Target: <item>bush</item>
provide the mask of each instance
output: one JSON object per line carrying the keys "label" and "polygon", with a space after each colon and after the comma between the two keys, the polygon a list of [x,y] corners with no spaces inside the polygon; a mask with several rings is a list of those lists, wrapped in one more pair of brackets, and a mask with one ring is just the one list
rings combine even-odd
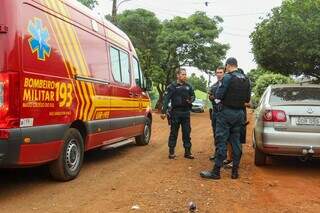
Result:
{"label": "bush", "polygon": [[275,74],[267,73],[269,74],[264,74],[257,79],[259,80],[257,80],[254,88],[253,89],[254,95],[253,100],[252,100],[254,105],[256,105],[259,101],[266,88],[270,85],[283,84],[287,84],[294,83],[293,79],[289,77],[279,74]]}

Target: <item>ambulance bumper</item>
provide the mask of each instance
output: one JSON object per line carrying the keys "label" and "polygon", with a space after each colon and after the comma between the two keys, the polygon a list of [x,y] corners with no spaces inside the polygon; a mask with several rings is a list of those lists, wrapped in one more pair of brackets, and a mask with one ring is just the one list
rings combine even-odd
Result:
{"label": "ambulance bumper", "polygon": [[22,129],[19,128],[15,129],[5,130],[9,132],[9,138],[7,139],[0,139],[0,168],[6,167],[13,167],[17,166],[19,158],[20,149],[21,141],[21,130]]}

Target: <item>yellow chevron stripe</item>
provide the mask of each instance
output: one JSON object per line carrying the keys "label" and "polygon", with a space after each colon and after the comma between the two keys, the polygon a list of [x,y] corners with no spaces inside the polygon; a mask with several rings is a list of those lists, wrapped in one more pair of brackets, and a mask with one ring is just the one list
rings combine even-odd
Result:
{"label": "yellow chevron stripe", "polygon": [[[85,61],[77,34],[73,27],[71,25],[67,24],[68,25],[66,28],[67,31],[70,36],[73,46],[75,49],[74,54],[78,65],[80,69],[80,75],[85,76],[89,76],[88,66],[87,65]],[[86,104],[84,111],[84,120],[90,120],[93,115],[93,106],[90,106],[91,101],[90,100],[94,95],[94,91],[93,84],[91,83],[87,83],[84,85],[88,86],[85,89],[82,85],[84,96],[85,96]],[[60,12],[65,16],[69,18],[70,18],[70,15],[64,4],[61,2],[59,2],[58,5]]]}
{"label": "yellow chevron stripe", "polygon": [[[76,46],[77,44],[71,39],[75,36],[74,35],[67,32],[70,32],[70,28],[71,26],[67,23],[61,20],[56,21],[60,27],[61,31],[61,35],[64,41],[65,46],[66,46],[65,50],[66,54],[69,54],[69,59],[73,68],[73,73],[76,74],[83,75],[82,69],[79,65],[76,53]],[[81,101],[82,101],[80,109],[80,114],[79,119],[86,120],[87,120],[86,113],[87,115],[86,110],[88,110],[89,106],[88,102],[90,101],[89,97],[88,97],[86,85],[84,82],[79,82],[81,83],[77,83],[78,93],[79,91]],[[65,15],[60,7],[64,7],[60,1],[49,0],[51,3],[53,9],[63,15]]]}
{"label": "yellow chevron stripe", "polygon": [[122,106],[131,107],[139,107],[139,102],[137,101],[129,101],[115,100],[111,100],[110,105],[111,109],[113,107],[124,107]]}
{"label": "yellow chevron stripe", "polygon": [[[66,51],[69,53],[72,64],[72,67],[74,67],[74,74],[78,74],[83,75],[82,69],[79,67],[77,58],[74,47],[76,46],[72,39],[75,35],[70,34],[70,26],[69,24],[64,22],[65,21],[58,21],[60,22],[60,26],[63,33],[63,37],[66,42],[67,47]],[[83,96],[81,99],[82,101],[80,111],[80,115],[79,119],[86,120],[86,114],[85,112],[87,104],[88,98],[86,94],[87,94],[87,90],[84,82],[79,82],[81,83],[77,83],[78,87],[79,94],[81,94],[81,97],[83,92]],[[63,8],[62,4],[64,4],[59,1],[50,0],[55,3],[54,4],[55,10],[62,14],[62,15],[67,16],[63,12],[61,8]]]}
{"label": "yellow chevron stripe", "polygon": [[[65,65],[65,67],[68,73],[68,76],[71,81],[74,91],[75,91],[76,91],[76,87],[72,79],[74,74],[74,70],[68,66],[66,59],[69,61],[69,57],[66,50],[67,50],[66,46],[64,45],[64,41],[62,38],[61,33],[58,27],[58,25],[54,17],[47,15],[52,30],[56,39],[60,53],[62,54],[62,58]],[[78,94],[75,92],[76,100],[77,100],[76,109],[76,113],[75,117],[77,118],[79,114],[79,103],[80,105]],[[53,8],[48,0],[44,0],[45,5],[49,7],[49,8]]]}
{"label": "yellow chevron stripe", "polygon": [[[79,92],[81,104],[80,114],[80,118],[83,118],[83,120],[91,120],[94,114],[97,110],[101,110],[101,107],[106,110],[134,110],[143,108],[144,109],[150,107],[150,103],[149,99],[136,99],[120,97],[100,96],[95,96],[95,91],[92,83],[77,82],[77,87]],[[69,54],[69,61],[72,62],[73,72],[74,74],[78,74],[84,76],[89,76],[89,71],[77,34],[74,28],[69,24],[59,20],[59,25],[61,28],[62,33],[61,38],[67,42],[63,42],[66,55]],[[62,14],[62,15],[71,18],[66,7],[62,2],[58,1],[50,0],[46,0],[51,2],[51,4],[55,5],[55,10]],[[90,108],[90,98],[92,102],[92,104]],[[126,106],[126,108],[119,108],[122,106]],[[81,92],[79,91],[83,91],[83,97]],[[139,100],[141,101],[141,105],[139,104]]]}
{"label": "yellow chevron stripe", "polygon": [[95,91],[92,83],[89,85],[91,85],[90,87],[88,86],[89,87],[89,91],[91,99],[92,104],[89,110],[88,117],[89,120],[92,120],[93,118],[94,113],[95,109],[95,102],[93,100],[95,96]]}
{"label": "yellow chevron stripe", "polygon": [[[127,106],[131,107],[135,106],[139,106],[139,99],[131,99],[118,97],[106,96],[94,96],[93,98],[93,102],[94,102],[96,107],[102,107],[109,106],[108,103],[109,99],[111,99],[110,102],[110,107],[115,107],[119,106],[119,107],[123,106]],[[146,100],[145,98],[143,102],[142,100],[141,103],[142,105],[147,107],[148,106],[150,105],[150,101],[144,101]]]}
{"label": "yellow chevron stripe", "polygon": [[[140,108],[135,107],[129,108],[131,107],[115,107],[111,108],[100,108],[96,109],[96,112],[100,112],[112,110],[117,111],[115,110],[121,111],[125,111],[132,110],[130,111],[135,110],[139,110]],[[143,109],[147,109],[149,107],[143,107],[145,108],[141,108]]]}
{"label": "yellow chevron stripe", "polygon": [[[136,111],[142,109],[140,108],[110,108],[107,110],[114,111]],[[141,108],[144,109],[148,109],[146,108]]]}

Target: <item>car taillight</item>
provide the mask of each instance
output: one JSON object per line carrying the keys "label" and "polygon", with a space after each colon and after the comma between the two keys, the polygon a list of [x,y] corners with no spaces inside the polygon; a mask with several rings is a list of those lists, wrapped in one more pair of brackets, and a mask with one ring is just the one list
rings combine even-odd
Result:
{"label": "car taillight", "polygon": [[19,127],[19,99],[20,101],[19,84],[18,73],[11,72],[5,73],[7,72],[0,72],[0,129],[3,129]]}
{"label": "car taillight", "polygon": [[266,110],[263,117],[263,121],[266,122],[285,122],[287,121],[286,114],[284,111],[280,110]]}

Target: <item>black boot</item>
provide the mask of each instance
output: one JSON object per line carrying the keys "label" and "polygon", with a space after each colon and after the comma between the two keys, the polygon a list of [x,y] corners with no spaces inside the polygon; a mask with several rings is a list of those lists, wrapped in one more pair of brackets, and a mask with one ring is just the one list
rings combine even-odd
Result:
{"label": "black boot", "polygon": [[202,171],[200,174],[200,175],[202,178],[211,179],[217,180],[221,178],[220,175],[220,167],[214,166],[213,170],[211,171]]}
{"label": "black boot", "polygon": [[184,157],[190,159],[194,159],[194,157],[191,152],[191,148],[186,148],[185,151]]}
{"label": "black boot", "polygon": [[239,178],[238,167],[235,167],[235,165],[232,169],[231,178],[234,179],[238,179]]}
{"label": "black boot", "polygon": [[168,158],[171,159],[175,159],[176,157],[174,148],[171,148],[170,146],[169,150],[169,154]]}

